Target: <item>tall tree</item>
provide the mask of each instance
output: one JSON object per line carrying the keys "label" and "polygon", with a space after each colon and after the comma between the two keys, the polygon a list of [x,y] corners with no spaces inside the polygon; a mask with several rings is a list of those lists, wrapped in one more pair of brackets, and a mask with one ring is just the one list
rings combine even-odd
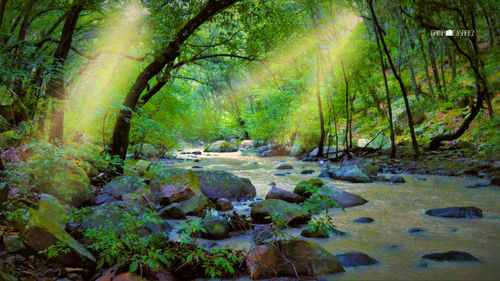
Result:
{"label": "tall tree", "polygon": [[[129,136],[131,127],[130,122],[133,112],[137,106],[142,93],[147,86],[150,80],[164,70],[167,75],[172,69],[174,62],[179,56],[181,52],[181,47],[193,32],[204,23],[228,7],[234,4],[238,0],[209,0],[193,18],[189,19],[185,25],[176,33],[170,42],[162,52],[150,63],[143,69],[128,92],[123,103],[123,107],[120,111],[115,124],[113,132],[111,148],[111,154],[119,156],[123,160],[125,159],[129,142]],[[155,92],[150,91],[145,95],[144,102],[146,102],[162,88],[155,86]],[[158,84],[165,84],[165,80],[161,80]],[[119,166],[117,172],[121,172]],[[167,69],[163,69],[167,66]]]}
{"label": "tall tree", "polygon": [[46,89],[46,96],[49,98],[55,99],[58,103],[53,103],[50,116],[50,125],[49,140],[61,142],[63,141],[64,118],[64,108],[61,103],[66,99],[64,80],[64,72],[63,68],[71,47],[74,31],[83,7],[81,4],[71,6],[69,10],[66,14],[66,18],[63,27],[58,45],[54,54],[54,60],[52,74]]}
{"label": "tall tree", "polygon": [[375,13],[373,5],[373,0],[368,0],[368,4],[370,9],[371,15],[376,27],[376,31],[377,31],[385,53],[393,74],[398,82],[402,93],[405,104],[405,107],[408,119],[408,123],[410,130],[410,136],[412,141],[412,145],[414,150],[414,156],[417,157],[419,156],[418,144],[416,138],[413,125],[413,120],[409,103],[407,95],[406,88],[400,76],[397,72],[393,62],[389,51],[384,39],[384,36],[382,32]]}
{"label": "tall tree", "polygon": [[378,50],[380,62],[381,72],[383,76],[384,83],[386,96],[387,110],[388,111],[387,118],[389,126],[390,131],[391,149],[391,158],[396,158],[396,150],[395,137],[393,125],[392,108],[391,99],[389,90],[388,83],[385,71],[383,55],[382,50],[380,44],[379,36],[376,25],[374,20],[372,18],[372,23]]}

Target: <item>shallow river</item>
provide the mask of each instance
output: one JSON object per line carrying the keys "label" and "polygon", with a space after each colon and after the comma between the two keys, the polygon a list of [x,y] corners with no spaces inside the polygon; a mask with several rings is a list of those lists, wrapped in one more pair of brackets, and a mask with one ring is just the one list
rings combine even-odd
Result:
{"label": "shallow river", "polygon": [[[332,210],[337,228],[348,234],[343,236],[334,236],[328,239],[311,239],[333,253],[356,251],[364,252],[380,262],[375,265],[345,268],[347,272],[323,277],[330,280],[500,280],[500,187],[489,187],[474,189],[464,188],[468,185],[483,182],[479,179],[452,177],[403,175],[406,180],[405,184],[377,183],[357,184],[334,180],[322,179],[329,184],[360,195],[370,202],[364,205],[345,209],[345,213],[338,209]],[[278,187],[291,191],[299,181],[317,176],[321,168],[318,163],[304,163],[289,157],[279,157],[261,158],[254,155],[246,156],[238,152],[233,153],[215,153],[199,155],[200,162],[184,161],[169,166],[183,167],[200,166],[207,170],[224,170],[239,176],[249,178],[257,190],[257,197],[264,198],[270,188],[269,183],[274,181]],[[450,206],[475,206],[483,210],[483,219],[451,219],[432,217],[424,214],[425,210]],[[435,262],[420,258],[425,254],[450,251],[450,250],[465,251],[478,258],[481,262]],[[227,246],[243,249],[251,247],[250,238],[245,234],[222,241],[217,241],[218,246]],[[293,166],[291,174],[284,176],[274,176],[279,172],[275,167],[284,162]],[[362,224],[352,222],[359,217],[370,217],[374,219],[374,223]],[[425,228],[424,232],[409,234],[408,230],[414,227]],[[313,175],[300,175],[302,169],[312,169],[316,171]],[[288,232],[300,237],[300,228],[292,228]],[[183,158],[193,159],[191,155],[178,155]]]}

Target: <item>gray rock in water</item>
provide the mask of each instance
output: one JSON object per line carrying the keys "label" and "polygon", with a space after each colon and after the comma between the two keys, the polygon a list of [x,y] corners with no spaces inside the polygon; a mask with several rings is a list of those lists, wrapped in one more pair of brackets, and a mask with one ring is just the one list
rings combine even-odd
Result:
{"label": "gray rock in water", "polygon": [[369,217],[361,217],[356,219],[352,222],[359,223],[370,223],[374,221],[374,219]]}
{"label": "gray rock in water", "polygon": [[278,199],[283,200],[290,203],[299,203],[303,201],[303,197],[283,189],[278,188],[275,186],[273,186],[266,196],[266,199]]}
{"label": "gray rock in water", "polygon": [[329,236],[328,231],[327,231],[320,229],[316,229],[314,230],[308,227],[308,228],[303,229],[301,232],[301,236],[307,237],[310,238],[329,238]]}
{"label": "gray rock in water", "polygon": [[425,212],[426,215],[432,216],[450,218],[459,218],[478,219],[483,217],[482,212],[482,210],[476,207],[471,206],[469,207],[451,207],[436,209],[431,209]]}
{"label": "gray rock in water", "polygon": [[346,166],[338,168],[330,168],[322,171],[319,177],[329,177],[335,179],[348,181],[356,183],[366,183],[375,181],[371,177],[364,173],[359,167],[355,166]]}
{"label": "gray rock in water", "polygon": [[410,229],[409,228],[408,233],[412,234],[413,233],[425,232],[425,229],[419,227],[415,227]]}
{"label": "gray rock in water", "polygon": [[479,259],[478,259],[472,255],[466,252],[460,251],[448,251],[450,252],[436,253],[429,254],[422,256],[422,258],[427,259],[428,259],[440,262],[447,261],[463,262],[474,261],[479,261]]}
{"label": "gray rock in water", "polygon": [[223,140],[219,140],[211,144],[205,148],[204,152],[234,152],[238,151],[238,147],[233,144]]}
{"label": "gray rock in water", "polygon": [[308,169],[301,171],[301,174],[313,174],[315,171],[311,169]]}
{"label": "gray rock in water", "polygon": [[288,164],[281,164],[275,169],[280,170],[288,170],[293,169],[293,166],[292,166]]}
{"label": "gray rock in water", "polygon": [[367,255],[363,253],[359,252],[347,252],[349,253],[344,253],[335,255],[335,257],[339,260],[343,267],[353,267],[360,266],[377,264],[379,262],[378,261]]}
{"label": "gray rock in water", "polygon": [[406,181],[402,176],[398,175],[394,175],[389,178],[389,180],[390,182],[395,183],[405,183]]}
{"label": "gray rock in water", "polygon": [[368,202],[367,200],[360,196],[349,192],[347,192],[338,188],[328,186],[324,186],[320,188],[320,192],[330,195],[332,199],[336,200],[339,203],[345,208],[357,206],[362,205]]}

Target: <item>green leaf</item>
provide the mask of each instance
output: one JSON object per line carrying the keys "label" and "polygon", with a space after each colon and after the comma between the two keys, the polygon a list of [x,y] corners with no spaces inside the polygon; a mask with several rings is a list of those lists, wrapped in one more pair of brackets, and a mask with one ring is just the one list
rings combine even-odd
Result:
{"label": "green leaf", "polygon": [[135,261],[131,263],[129,268],[129,272],[133,273],[134,272],[137,270],[139,265],[137,261]]}

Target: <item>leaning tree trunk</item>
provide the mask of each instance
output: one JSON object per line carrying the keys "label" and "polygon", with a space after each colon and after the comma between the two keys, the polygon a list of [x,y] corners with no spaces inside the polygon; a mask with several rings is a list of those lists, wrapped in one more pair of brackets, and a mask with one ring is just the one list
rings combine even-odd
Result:
{"label": "leaning tree trunk", "polygon": [[405,86],[404,85],[401,78],[397,72],[386,44],[384,38],[373,7],[373,0],[368,0],[368,2],[373,20],[385,53],[393,73],[398,82],[401,89],[404,100],[408,118],[408,122],[410,130],[410,134],[415,155],[416,159],[419,155],[418,146],[415,135],[413,124],[412,116]]}
{"label": "leaning tree trunk", "polygon": [[[129,136],[131,127],[130,122],[133,111],[135,111],[140,97],[142,93],[147,86],[149,81],[163,70],[165,66],[172,64],[177,59],[180,54],[180,47],[198,27],[223,10],[239,0],[209,0],[197,15],[192,18],[181,28],[170,42],[164,51],[139,74],[133,85],[128,92],[123,103],[123,107],[120,111],[115,124],[112,137],[111,154],[119,156],[120,159],[125,160],[129,142]],[[156,92],[147,96],[146,101],[150,99]],[[123,172],[122,167],[117,166],[118,172]]]}
{"label": "leaning tree trunk", "polygon": [[384,61],[382,52],[379,40],[379,37],[376,24],[375,25],[375,21],[372,21],[373,25],[374,32],[379,54],[380,64],[385,86],[386,98],[388,114],[387,118],[388,120],[390,131],[391,149],[391,153],[390,157],[395,159],[396,155],[396,151],[395,136],[394,132],[393,123],[391,99],[389,90],[388,83],[384,67]]}
{"label": "leaning tree trunk", "polygon": [[[80,13],[82,9],[82,5],[74,5],[67,13],[65,22],[61,33],[61,37],[54,55],[53,72],[47,86],[46,95],[49,98],[55,99],[58,101],[62,101],[66,98],[64,82],[64,77],[62,68],[69,53],[71,46],[74,30],[78,20]],[[54,141],[63,142],[64,114],[64,109],[62,105],[53,103],[50,116],[51,124],[49,135],[49,140]]]}
{"label": "leaning tree trunk", "polygon": [[[466,132],[474,118],[477,116],[483,106],[483,101],[489,94],[487,86],[487,79],[483,75],[483,71],[484,63],[481,61],[478,44],[476,36],[467,37],[472,45],[472,53],[467,53],[465,49],[462,48],[456,38],[450,35],[448,38],[454,45],[457,51],[465,57],[469,63],[474,75],[477,92],[477,98],[476,103],[472,106],[470,114],[466,117],[461,125],[455,132],[439,135],[431,139],[429,145],[429,149],[434,150],[438,149],[442,144],[443,141],[449,141],[456,140]],[[471,18],[472,26],[466,29],[476,30],[475,19],[473,9],[468,12]],[[423,22],[423,17],[419,16],[420,24],[429,29],[439,29],[439,27]],[[454,11],[459,13],[462,18],[465,18],[461,10],[459,9],[451,9]]]}

